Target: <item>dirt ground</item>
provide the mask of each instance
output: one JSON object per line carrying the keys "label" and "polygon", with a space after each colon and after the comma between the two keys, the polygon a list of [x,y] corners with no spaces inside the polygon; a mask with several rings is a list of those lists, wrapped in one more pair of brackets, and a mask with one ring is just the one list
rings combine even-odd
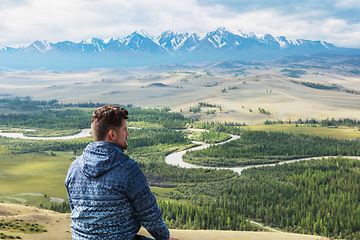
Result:
{"label": "dirt ground", "polygon": [[20,232],[9,232],[0,230],[0,231],[7,235],[19,236],[23,239],[30,240],[34,239],[41,240],[50,240],[48,239],[60,240],[71,239],[71,235],[70,222],[71,224],[70,214],[62,214],[47,210],[40,209],[24,205],[16,204],[5,204],[1,203],[0,206],[0,220],[5,218],[5,221],[10,221],[14,219],[21,219],[25,222],[34,223],[44,226],[47,232],[40,233],[26,234]]}
{"label": "dirt ground", "polygon": [[[24,205],[16,204],[0,204],[0,220],[5,219],[5,221],[10,221],[13,219],[21,219],[25,222],[33,223],[34,222],[44,226],[47,232],[40,233],[26,234],[19,232],[8,232],[0,230],[3,233],[7,235],[18,236],[25,240],[47,240],[51,239],[58,240],[71,240],[71,233],[70,222],[71,224],[70,214],[61,214],[48,210],[44,210]],[[201,240],[205,239],[210,240],[216,240],[220,239],[225,240],[233,240],[237,239],[248,240],[321,240],[319,239],[325,240],[326,238],[315,236],[295,234],[285,233],[261,232],[229,231],[201,230],[182,230],[172,229],[170,231],[172,236],[177,238],[180,240]],[[144,229],[140,229],[140,234],[150,236],[148,232]]]}

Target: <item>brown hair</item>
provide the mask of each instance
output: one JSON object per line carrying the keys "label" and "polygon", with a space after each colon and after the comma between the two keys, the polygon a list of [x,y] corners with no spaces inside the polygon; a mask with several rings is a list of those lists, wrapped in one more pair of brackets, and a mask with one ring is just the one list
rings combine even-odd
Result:
{"label": "brown hair", "polygon": [[107,105],[102,107],[95,109],[91,119],[91,127],[93,135],[95,141],[101,141],[105,140],[106,136],[107,133],[112,129],[119,127],[121,127],[124,119],[128,119],[128,111],[125,109],[121,107],[112,105]]}

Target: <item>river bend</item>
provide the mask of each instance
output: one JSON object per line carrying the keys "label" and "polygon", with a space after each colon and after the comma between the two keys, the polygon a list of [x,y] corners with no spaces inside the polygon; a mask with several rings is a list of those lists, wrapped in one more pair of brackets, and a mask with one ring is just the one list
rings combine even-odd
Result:
{"label": "river bend", "polygon": [[[315,157],[296,159],[284,161],[277,163],[253,165],[250,165],[242,167],[213,167],[201,166],[188,163],[184,162],[182,158],[182,157],[187,151],[191,151],[203,149],[207,148],[212,145],[211,144],[207,144],[202,142],[198,142],[192,141],[194,143],[201,144],[201,146],[199,146],[186,150],[178,152],[172,153],[166,156],[165,161],[168,165],[169,164],[185,168],[195,168],[218,169],[228,169],[238,173],[240,175],[243,170],[250,168],[268,166],[274,166],[277,164],[281,164],[308,160],[313,159],[329,158],[330,156],[319,157]],[[216,145],[223,144],[230,141],[240,138],[240,136],[235,135],[231,135],[231,138],[228,140],[220,143],[214,144],[213,145]],[[195,131],[204,131],[206,130],[196,129],[188,129],[186,130]],[[356,159],[360,160],[360,157],[355,157],[351,156],[345,158],[349,158]]]}

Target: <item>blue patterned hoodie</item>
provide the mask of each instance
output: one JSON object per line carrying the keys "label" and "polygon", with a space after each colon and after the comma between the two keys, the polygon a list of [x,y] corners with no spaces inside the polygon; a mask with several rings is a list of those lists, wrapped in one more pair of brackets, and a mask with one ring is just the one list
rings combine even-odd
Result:
{"label": "blue patterned hoodie", "polygon": [[140,229],[141,225],[145,227],[153,237],[158,240],[167,240],[169,237],[169,231],[162,218],[162,213],[157,205],[156,200],[149,188],[145,177],[138,165],[134,160],[129,158],[116,144],[102,141],[88,144],[82,155],[71,164],[65,182],[69,201],[72,212],[71,217],[72,221],[71,226],[73,239],[107,239],[132,240]]}

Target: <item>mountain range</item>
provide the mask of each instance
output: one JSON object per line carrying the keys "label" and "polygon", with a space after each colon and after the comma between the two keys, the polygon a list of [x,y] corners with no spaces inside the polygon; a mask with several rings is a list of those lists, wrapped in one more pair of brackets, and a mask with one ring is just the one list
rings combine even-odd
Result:
{"label": "mountain range", "polygon": [[167,31],[157,37],[153,37],[144,30],[136,31],[124,38],[113,38],[107,41],[97,38],[88,39],[77,43],[69,41],[50,43],[46,40],[34,42],[27,47],[14,48],[8,47],[0,47],[0,66],[16,68],[27,67],[46,67],[70,68],[83,67],[87,68],[94,67],[137,66],[176,62],[180,63],[218,60],[225,59],[258,60],[270,60],[285,56],[321,53],[336,54],[360,54],[360,49],[340,48],[324,41],[316,41],[300,39],[290,39],[284,36],[277,37],[267,34],[262,37],[257,37],[254,33],[247,34],[240,31],[234,33],[223,27],[202,36],[196,33]]}

